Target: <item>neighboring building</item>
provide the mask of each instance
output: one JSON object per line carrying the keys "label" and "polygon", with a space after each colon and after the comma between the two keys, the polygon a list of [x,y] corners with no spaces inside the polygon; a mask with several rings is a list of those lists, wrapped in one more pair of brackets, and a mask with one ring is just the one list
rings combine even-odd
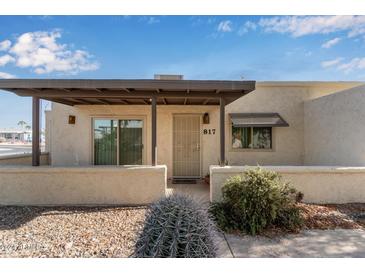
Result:
{"label": "neighboring building", "polygon": [[0,143],[3,142],[9,142],[13,143],[18,142],[23,142],[28,143],[32,141],[32,131],[30,130],[9,129],[0,129]]}

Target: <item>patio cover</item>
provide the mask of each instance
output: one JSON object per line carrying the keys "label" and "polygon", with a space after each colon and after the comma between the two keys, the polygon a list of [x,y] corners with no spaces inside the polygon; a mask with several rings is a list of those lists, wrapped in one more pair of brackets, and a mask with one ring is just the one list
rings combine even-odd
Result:
{"label": "patio cover", "polygon": [[151,98],[155,96],[157,104],[166,105],[220,105],[220,98],[225,97],[225,104],[228,104],[255,89],[255,81],[224,81],[202,80],[151,80],[147,79],[137,80],[114,80],[94,79],[90,80],[84,79],[80,80],[74,79],[2,79],[0,82],[0,89],[12,92],[20,96],[33,96],[51,101],[68,105],[92,105],[107,104],[105,105],[151,104]]}
{"label": "patio cover", "polygon": [[2,79],[0,82],[0,89],[15,93],[20,96],[32,96],[32,166],[39,166],[40,160],[40,148],[39,144],[40,122],[40,99],[45,99],[54,102],[72,106],[77,105],[151,105],[151,151],[152,165],[156,165],[157,161],[157,113],[156,108],[157,104],[162,105],[219,105],[220,121],[219,119],[220,131],[220,164],[224,166],[226,162],[225,155],[225,106],[242,96],[247,94],[255,89],[255,81],[224,81],[202,80],[150,80],[146,79],[138,80],[109,80],[95,79],[89,80],[85,79],[81,80],[73,79]]}

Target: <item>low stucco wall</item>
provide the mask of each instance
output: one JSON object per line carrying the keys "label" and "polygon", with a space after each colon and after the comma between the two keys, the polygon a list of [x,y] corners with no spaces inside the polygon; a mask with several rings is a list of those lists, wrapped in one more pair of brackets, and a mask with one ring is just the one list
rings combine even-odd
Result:
{"label": "low stucco wall", "polygon": [[[5,165],[32,165],[32,155],[31,153],[27,153],[25,154],[18,154],[12,155],[0,156],[0,166]],[[40,157],[40,165],[48,165],[49,163],[49,153],[42,153]]]}
{"label": "low stucco wall", "polygon": [[114,204],[131,205],[147,204],[155,201],[165,196],[166,182],[166,166],[129,166],[113,167],[109,166],[97,167],[24,167],[15,166],[9,167],[0,167],[0,205],[110,205]]}
{"label": "low stucco wall", "polygon": [[[304,202],[321,204],[326,203],[348,203],[365,202],[365,167],[356,167],[300,166],[264,166],[263,168],[279,172],[285,181],[289,181],[297,190],[304,193]],[[249,166],[228,166],[224,167],[214,166],[210,166],[210,173],[211,178],[210,183],[210,197],[211,201],[220,201],[222,197],[221,189],[227,178],[240,174],[246,170],[255,167]]]}

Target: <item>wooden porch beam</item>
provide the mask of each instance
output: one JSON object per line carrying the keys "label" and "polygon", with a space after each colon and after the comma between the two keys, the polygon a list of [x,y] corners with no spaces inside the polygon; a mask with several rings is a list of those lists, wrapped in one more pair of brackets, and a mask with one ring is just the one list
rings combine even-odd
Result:
{"label": "wooden porch beam", "polygon": [[152,159],[151,158],[153,167],[154,166],[157,164],[157,132],[156,134],[157,126],[157,113],[156,109],[157,109],[156,97],[152,97],[151,104],[151,124],[152,128],[151,132],[152,134],[152,138],[151,143],[152,143],[151,147],[152,149],[151,153]]}
{"label": "wooden porch beam", "polygon": [[[148,91],[136,91],[128,93],[121,93],[118,91],[106,90],[102,92],[99,92],[95,90],[74,90],[70,93],[59,90],[51,90],[47,89],[40,92],[36,95],[45,98],[88,98],[151,98],[151,96],[155,96],[157,98],[165,97],[168,98],[215,98],[227,97],[238,98],[246,93],[242,91],[230,92],[222,92],[218,94],[214,92],[191,92],[188,94],[184,91],[160,91],[160,93]],[[34,96],[34,92],[30,90],[20,90],[15,93],[21,96]]]}
{"label": "wooden porch beam", "polygon": [[226,161],[225,160],[225,100],[222,96],[222,98],[220,98],[220,166],[225,166]]}
{"label": "wooden porch beam", "polygon": [[203,105],[206,105],[210,100],[210,98],[207,99],[203,101]]}
{"label": "wooden porch beam", "polygon": [[39,145],[40,139],[40,98],[38,97],[33,96],[32,99],[32,166],[39,166],[40,164],[40,143]]}
{"label": "wooden porch beam", "polygon": [[111,103],[109,101],[102,99],[100,99],[96,98],[96,100],[104,104],[110,105]]}

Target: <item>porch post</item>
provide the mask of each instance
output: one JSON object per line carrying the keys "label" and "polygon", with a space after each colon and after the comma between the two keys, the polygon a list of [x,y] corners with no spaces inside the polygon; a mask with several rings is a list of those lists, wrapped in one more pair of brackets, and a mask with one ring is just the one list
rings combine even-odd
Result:
{"label": "porch post", "polygon": [[152,128],[151,132],[152,134],[152,142],[151,146],[152,150],[151,152],[152,158],[152,165],[155,166],[157,162],[157,142],[156,127],[157,123],[156,122],[156,98],[157,97],[153,96],[151,102],[151,112],[152,124],[151,122]]}
{"label": "porch post", "polygon": [[225,166],[225,100],[222,96],[220,99],[220,166]]}
{"label": "porch post", "polygon": [[40,101],[39,97],[33,96],[32,99],[32,166],[39,166],[40,164],[40,146],[39,144],[40,140],[39,136],[40,128]]}

